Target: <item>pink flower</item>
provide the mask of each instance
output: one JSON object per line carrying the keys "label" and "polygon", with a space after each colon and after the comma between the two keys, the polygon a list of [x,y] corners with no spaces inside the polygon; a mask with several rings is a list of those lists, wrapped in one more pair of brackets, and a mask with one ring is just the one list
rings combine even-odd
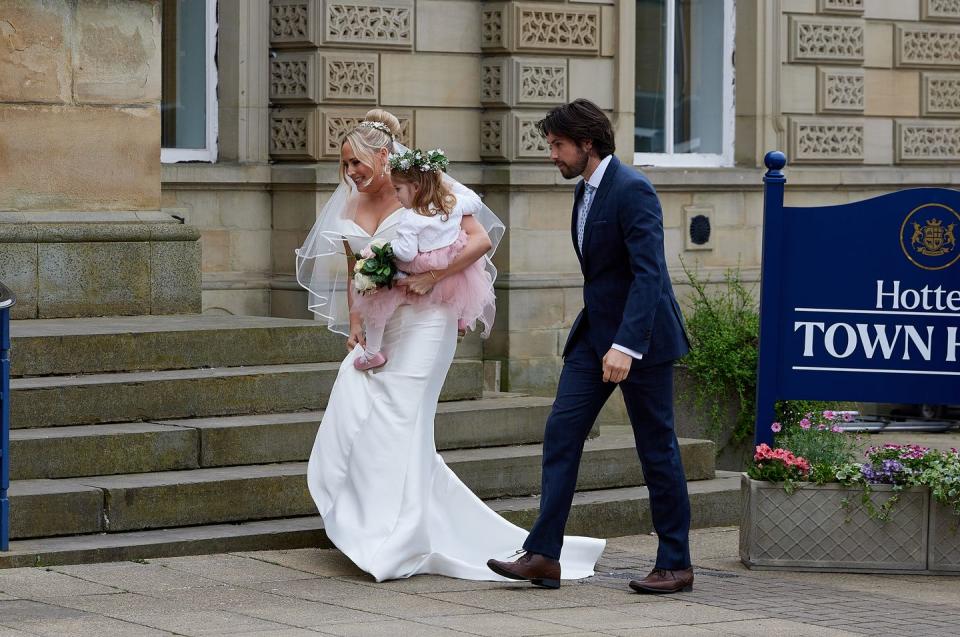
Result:
{"label": "pink flower", "polygon": [[780,423],[778,422],[774,422],[771,426],[771,430],[775,433],[779,433],[780,432],[782,428]]}
{"label": "pink flower", "polygon": [[834,419],[836,414],[832,411],[831,410],[827,410],[822,412],[822,414],[825,419],[832,420]]}
{"label": "pink flower", "polygon": [[838,425],[835,425],[831,427],[831,432],[836,433],[842,433],[843,429]]}
{"label": "pink flower", "polygon": [[817,427],[818,430],[822,431],[827,429],[827,425],[825,424],[819,424]]}
{"label": "pink flower", "polygon": [[853,415],[849,413],[844,413],[843,416],[843,420],[846,422],[852,422],[853,420]]}

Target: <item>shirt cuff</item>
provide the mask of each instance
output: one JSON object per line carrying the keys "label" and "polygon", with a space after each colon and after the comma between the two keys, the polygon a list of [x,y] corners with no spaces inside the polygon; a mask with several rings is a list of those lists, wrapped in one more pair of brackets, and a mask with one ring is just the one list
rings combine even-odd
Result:
{"label": "shirt cuff", "polygon": [[611,347],[614,349],[624,353],[628,355],[637,360],[641,360],[644,355],[614,343]]}

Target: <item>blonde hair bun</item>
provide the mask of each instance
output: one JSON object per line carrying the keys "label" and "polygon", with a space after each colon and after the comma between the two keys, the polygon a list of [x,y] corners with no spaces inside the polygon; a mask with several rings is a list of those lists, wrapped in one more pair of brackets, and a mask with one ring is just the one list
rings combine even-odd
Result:
{"label": "blonde hair bun", "polygon": [[401,126],[397,117],[386,110],[377,108],[368,111],[365,117],[365,121],[376,122],[383,124],[388,128],[395,139],[399,139],[401,135]]}

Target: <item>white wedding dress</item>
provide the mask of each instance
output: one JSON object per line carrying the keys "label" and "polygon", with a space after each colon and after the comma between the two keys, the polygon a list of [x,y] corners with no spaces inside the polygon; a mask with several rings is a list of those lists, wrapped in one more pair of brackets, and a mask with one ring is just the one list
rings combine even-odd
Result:
{"label": "white wedding dress", "polygon": [[[522,546],[528,532],[503,519],[475,496],[446,465],[435,449],[434,420],[438,399],[456,348],[457,319],[447,307],[403,305],[387,324],[382,345],[390,361],[380,369],[362,373],[353,368],[352,360],[362,351],[359,347],[347,356],[340,368],[308,464],[308,487],[324,521],[325,532],[332,542],[358,566],[380,581],[428,573],[473,580],[505,581],[486,567],[488,558],[508,559]],[[604,540],[580,537],[566,537],[560,564],[564,580],[593,576],[594,567],[605,546]],[[386,219],[372,238],[357,227],[358,235],[348,240],[356,253],[373,238],[393,239],[400,210]]]}

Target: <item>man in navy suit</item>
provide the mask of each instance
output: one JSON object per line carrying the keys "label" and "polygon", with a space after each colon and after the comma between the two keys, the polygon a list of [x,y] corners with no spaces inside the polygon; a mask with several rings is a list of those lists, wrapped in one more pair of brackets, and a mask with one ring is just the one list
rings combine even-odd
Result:
{"label": "man in navy suit", "polygon": [[571,227],[573,242],[584,274],[584,308],[575,321],[563,351],[564,361],[556,398],[545,428],[540,514],[523,547],[524,555],[512,562],[489,560],[488,567],[503,576],[554,589],[560,586],[560,557],[564,530],[571,507],[584,444],[600,410],[618,384],[621,388],[649,493],[652,521],[660,541],[655,567],[646,578],[629,582],[632,589],[644,593],[669,593],[692,590],[693,576],[689,551],[690,504],[673,419],[673,362],[689,350],[680,309],[675,299],[664,255],[662,211],[656,192],[645,176],[616,159],[612,126],[601,110],[589,100],[580,99],[550,111],[538,125],[550,146],[551,158],[565,178],[583,177],[576,187]]}

